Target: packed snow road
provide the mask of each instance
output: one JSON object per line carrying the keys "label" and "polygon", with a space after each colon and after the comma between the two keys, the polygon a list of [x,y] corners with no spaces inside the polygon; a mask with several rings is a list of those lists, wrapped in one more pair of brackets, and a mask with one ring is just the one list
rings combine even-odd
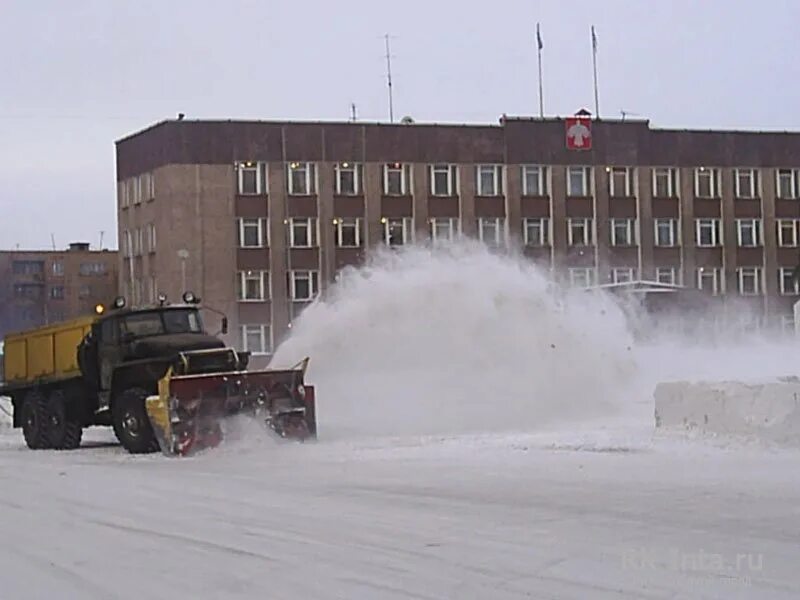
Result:
{"label": "packed snow road", "polygon": [[559,437],[492,435],[285,444],[251,438],[190,459],[127,455],[105,436],[103,431],[92,432],[82,449],[72,452],[28,451],[17,431],[0,434],[0,597],[9,599],[210,598],[464,599],[547,598],[797,598],[800,594],[800,483],[797,453],[750,448],[727,449],[694,442],[631,442],[623,445],[595,440],[552,445]]}

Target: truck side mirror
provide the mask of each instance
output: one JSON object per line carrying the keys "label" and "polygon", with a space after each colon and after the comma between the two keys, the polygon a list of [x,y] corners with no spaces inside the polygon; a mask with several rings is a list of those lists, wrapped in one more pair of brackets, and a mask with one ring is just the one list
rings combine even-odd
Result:
{"label": "truck side mirror", "polygon": [[227,317],[223,317],[221,327],[222,327],[221,331],[223,335],[224,335],[228,333],[228,321]]}

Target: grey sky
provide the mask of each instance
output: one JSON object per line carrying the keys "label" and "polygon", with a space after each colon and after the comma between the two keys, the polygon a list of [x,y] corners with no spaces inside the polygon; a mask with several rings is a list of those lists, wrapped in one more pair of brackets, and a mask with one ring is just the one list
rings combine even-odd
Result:
{"label": "grey sky", "polygon": [[593,111],[590,24],[597,26],[601,116],[618,117],[621,109],[651,119],[653,126],[800,130],[799,2],[795,0],[628,2],[610,0],[453,2],[403,0],[392,3],[312,0],[306,2],[149,0],[0,1],[0,248],[49,248],[51,232],[59,248],[76,239],[98,244],[103,229],[106,246],[116,247],[113,142],[128,133],[183,111],[189,118],[348,119],[350,101],[357,103],[359,119],[388,120],[382,34],[391,33],[396,116],[411,115],[419,121],[496,122],[500,115],[538,115],[535,22],[542,22],[545,113],[566,115],[584,106]]}

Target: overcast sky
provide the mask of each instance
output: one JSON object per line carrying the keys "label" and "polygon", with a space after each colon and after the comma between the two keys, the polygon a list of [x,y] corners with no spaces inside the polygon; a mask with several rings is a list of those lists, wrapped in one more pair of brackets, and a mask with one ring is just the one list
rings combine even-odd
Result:
{"label": "overcast sky", "polygon": [[600,116],[618,117],[621,110],[649,119],[655,127],[800,130],[800,44],[797,29],[800,18],[799,0],[686,0],[661,2],[612,0],[436,1],[359,2],[314,0],[281,2],[246,0],[0,1],[0,248],[44,248],[77,240],[99,244],[102,230],[106,247],[116,247],[114,140],[182,111],[190,118],[348,119],[351,101],[356,103],[359,119],[388,121],[383,34],[391,34],[395,116],[412,115],[417,121],[496,122],[500,115],[537,115],[538,111],[535,23],[541,22],[546,115],[568,115],[585,106],[593,111],[590,25],[597,26]]}

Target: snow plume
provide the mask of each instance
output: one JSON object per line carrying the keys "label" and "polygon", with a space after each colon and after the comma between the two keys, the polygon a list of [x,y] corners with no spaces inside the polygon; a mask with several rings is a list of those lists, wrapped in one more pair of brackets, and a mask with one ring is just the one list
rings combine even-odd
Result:
{"label": "snow plume", "polygon": [[417,246],[376,252],[362,268],[345,270],[325,298],[308,307],[295,323],[290,337],[278,348],[271,366],[286,367],[309,355],[311,359],[307,380],[317,387],[320,438],[365,435],[439,434],[496,431],[537,431],[580,420],[608,417],[621,411],[625,391],[636,375],[631,338],[623,314],[608,297],[562,288],[551,279],[548,271],[539,269],[524,258],[495,254],[478,242],[467,240],[437,248]]}

